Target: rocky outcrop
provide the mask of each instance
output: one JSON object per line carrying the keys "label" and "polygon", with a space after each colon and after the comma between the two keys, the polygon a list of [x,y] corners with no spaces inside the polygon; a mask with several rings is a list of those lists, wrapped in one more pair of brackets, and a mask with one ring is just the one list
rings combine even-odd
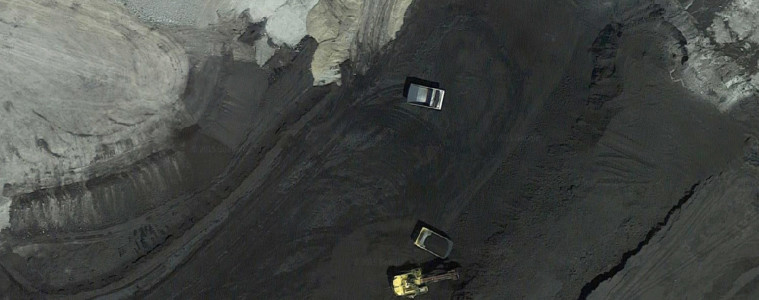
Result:
{"label": "rocky outcrop", "polygon": [[311,67],[315,85],[323,85],[335,82],[340,84],[339,64],[347,60],[352,60],[359,71],[366,70],[368,60],[372,57],[386,44],[393,39],[402,26],[405,12],[413,0],[381,0],[375,1],[351,0],[188,0],[149,1],[145,0],[121,0],[132,12],[146,21],[159,24],[200,28],[211,27],[236,18],[241,14],[245,14],[251,23],[264,23],[265,32],[255,41],[248,41],[255,49],[256,53],[252,56],[259,65],[265,64],[272,55],[275,49],[282,46],[294,47],[307,35],[317,40],[320,44]]}
{"label": "rocky outcrop", "polygon": [[[757,72],[757,60],[756,49],[759,45],[759,14],[759,4],[753,1],[741,0],[733,0],[723,6],[707,3],[701,5],[706,7],[693,7],[693,0],[684,5],[676,1],[662,0],[658,2],[667,9],[666,18],[682,32],[687,41],[686,47],[689,54],[687,62],[671,71],[680,77],[673,76],[673,80],[679,81],[687,88],[714,104],[722,111],[730,110],[735,104],[759,91],[759,72]],[[702,15],[711,15],[702,12],[716,9],[711,20],[697,20],[694,16],[698,11]]]}
{"label": "rocky outcrop", "polygon": [[351,58],[359,71],[365,71],[367,58],[379,51],[383,46],[393,39],[402,26],[405,12],[413,0],[385,0],[375,1],[353,0],[321,0],[308,15],[308,33],[320,43],[314,56],[311,68],[315,79],[315,85],[321,85],[340,81],[340,75],[339,64]]}

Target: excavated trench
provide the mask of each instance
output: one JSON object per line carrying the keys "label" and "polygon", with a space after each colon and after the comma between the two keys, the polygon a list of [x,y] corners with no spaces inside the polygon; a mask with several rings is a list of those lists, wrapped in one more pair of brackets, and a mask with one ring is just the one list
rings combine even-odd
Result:
{"label": "excavated trench", "polygon": [[589,282],[582,287],[578,299],[587,299],[595,290],[602,283],[612,278],[624,269],[629,259],[640,252],[642,248],[649,244],[652,238],[664,227],[668,224],[673,215],[679,211],[693,195],[700,183],[696,183],[689,189],[667,213],[664,218],[646,233],[644,240],[640,241],[636,247],[624,253],[620,262],[609,270],[596,276]]}

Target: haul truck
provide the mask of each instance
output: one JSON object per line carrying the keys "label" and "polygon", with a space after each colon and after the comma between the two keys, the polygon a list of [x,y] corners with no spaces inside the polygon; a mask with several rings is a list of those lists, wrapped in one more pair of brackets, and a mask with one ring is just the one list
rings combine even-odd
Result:
{"label": "haul truck", "polygon": [[[426,284],[444,280],[459,280],[459,273],[454,269],[442,274],[431,274],[423,275],[422,268],[416,268],[409,271],[398,274],[394,276],[392,282],[394,293],[398,296],[413,298],[428,292],[428,285]],[[414,245],[441,259],[445,259],[450,255],[453,244],[451,240],[441,234],[426,226],[420,226],[418,231],[415,231],[416,238],[414,240]]]}
{"label": "haul truck", "polygon": [[437,110],[441,110],[445,93],[445,91],[441,89],[414,83],[411,83],[408,87],[408,92],[406,102],[409,104],[433,109]]}
{"label": "haul truck", "polygon": [[414,245],[440,258],[444,259],[449,256],[453,246],[453,242],[449,239],[438,233],[426,227],[422,227],[418,235],[414,242]]}

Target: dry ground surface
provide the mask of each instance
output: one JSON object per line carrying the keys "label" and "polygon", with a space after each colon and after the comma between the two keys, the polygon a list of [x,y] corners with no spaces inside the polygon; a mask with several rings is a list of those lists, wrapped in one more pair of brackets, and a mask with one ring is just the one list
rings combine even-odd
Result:
{"label": "dry ground surface", "polygon": [[[234,58],[245,44],[223,45],[210,52],[197,49],[224,43],[188,29],[114,26],[109,36],[133,37],[121,50],[132,53],[143,43],[157,47],[150,63],[137,59],[114,62],[135,67],[135,79],[106,76],[115,67],[92,60],[79,71],[82,83],[72,83],[61,93],[18,103],[24,91],[3,93],[1,117],[36,116],[32,109],[57,96],[47,110],[36,115],[50,123],[70,127],[45,129],[54,137],[6,142],[2,163],[25,156],[30,165],[63,159],[75,171],[55,173],[66,180],[49,180],[23,170],[24,163],[16,163],[0,200],[9,201],[9,224],[0,234],[0,294],[9,299],[65,298],[216,299],[395,299],[388,283],[388,272],[403,265],[460,266],[461,280],[433,284],[424,299],[754,299],[759,297],[759,186],[759,100],[749,95],[727,110],[719,92],[696,94],[676,75],[687,70],[698,26],[686,33],[679,16],[691,13],[693,22],[710,22],[718,9],[703,1],[595,1],[415,0],[396,39],[380,50],[341,65],[342,85],[314,86],[309,67],[318,43],[307,36],[297,46],[280,48],[264,66]],[[440,82],[447,93],[442,112],[403,105],[402,89],[407,75]],[[456,245],[445,263],[414,247],[409,235],[419,219],[446,232]],[[0,23],[21,41],[2,49],[18,57],[9,47],[43,42],[12,30],[44,31],[45,24],[13,20]],[[113,15],[98,15],[87,2],[68,5],[62,14],[85,15],[108,26],[121,22]],[[55,111],[71,102],[85,108],[107,95],[109,107],[78,117]],[[84,131],[104,111],[114,112],[100,140]],[[87,84],[88,73],[104,74],[119,90],[100,90]],[[64,74],[45,75],[44,62],[36,62],[27,82]],[[139,67],[186,68],[146,78]],[[140,122],[118,117],[135,114],[127,110],[161,112]],[[94,145],[100,156],[77,156],[75,145]],[[133,126],[153,126],[152,135],[131,136]],[[0,86],[15,86],[9,77],[24,73],[2,72]],[[68,99],[80,89],[96,90],[79,101]],[[252,33],[215,28],[214,36]],[[175,47],[185,47],[186,61],[176,57]],[[2,132],[14,132],[19,125],[3,123]],[[125,53],[98,53],[103,61]],[[35,155],[16,154],[25,144]],[[119,101],[131,101],[129,107],[116,110]],[[45,10],[3,1],[31,11]],[[53,135],[67,129],[80,135]],[[164,83],[137,93],[129,90]],[[58,10],[61,1],[44,2]]]}

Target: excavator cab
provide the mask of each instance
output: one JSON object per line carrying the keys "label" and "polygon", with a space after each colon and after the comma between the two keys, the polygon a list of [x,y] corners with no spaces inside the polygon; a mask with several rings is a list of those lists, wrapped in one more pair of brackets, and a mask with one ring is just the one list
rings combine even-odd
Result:
{"label": "excavator cab", "polygon": [[428,286],[421,284],[422,274],[422,268],[417,268],[405,273],[394,276],[393,281],[393,287],[394,291],[397,296],[403,296],[409,298],[413,298],[419,295],[424,294],[428,292]]}

